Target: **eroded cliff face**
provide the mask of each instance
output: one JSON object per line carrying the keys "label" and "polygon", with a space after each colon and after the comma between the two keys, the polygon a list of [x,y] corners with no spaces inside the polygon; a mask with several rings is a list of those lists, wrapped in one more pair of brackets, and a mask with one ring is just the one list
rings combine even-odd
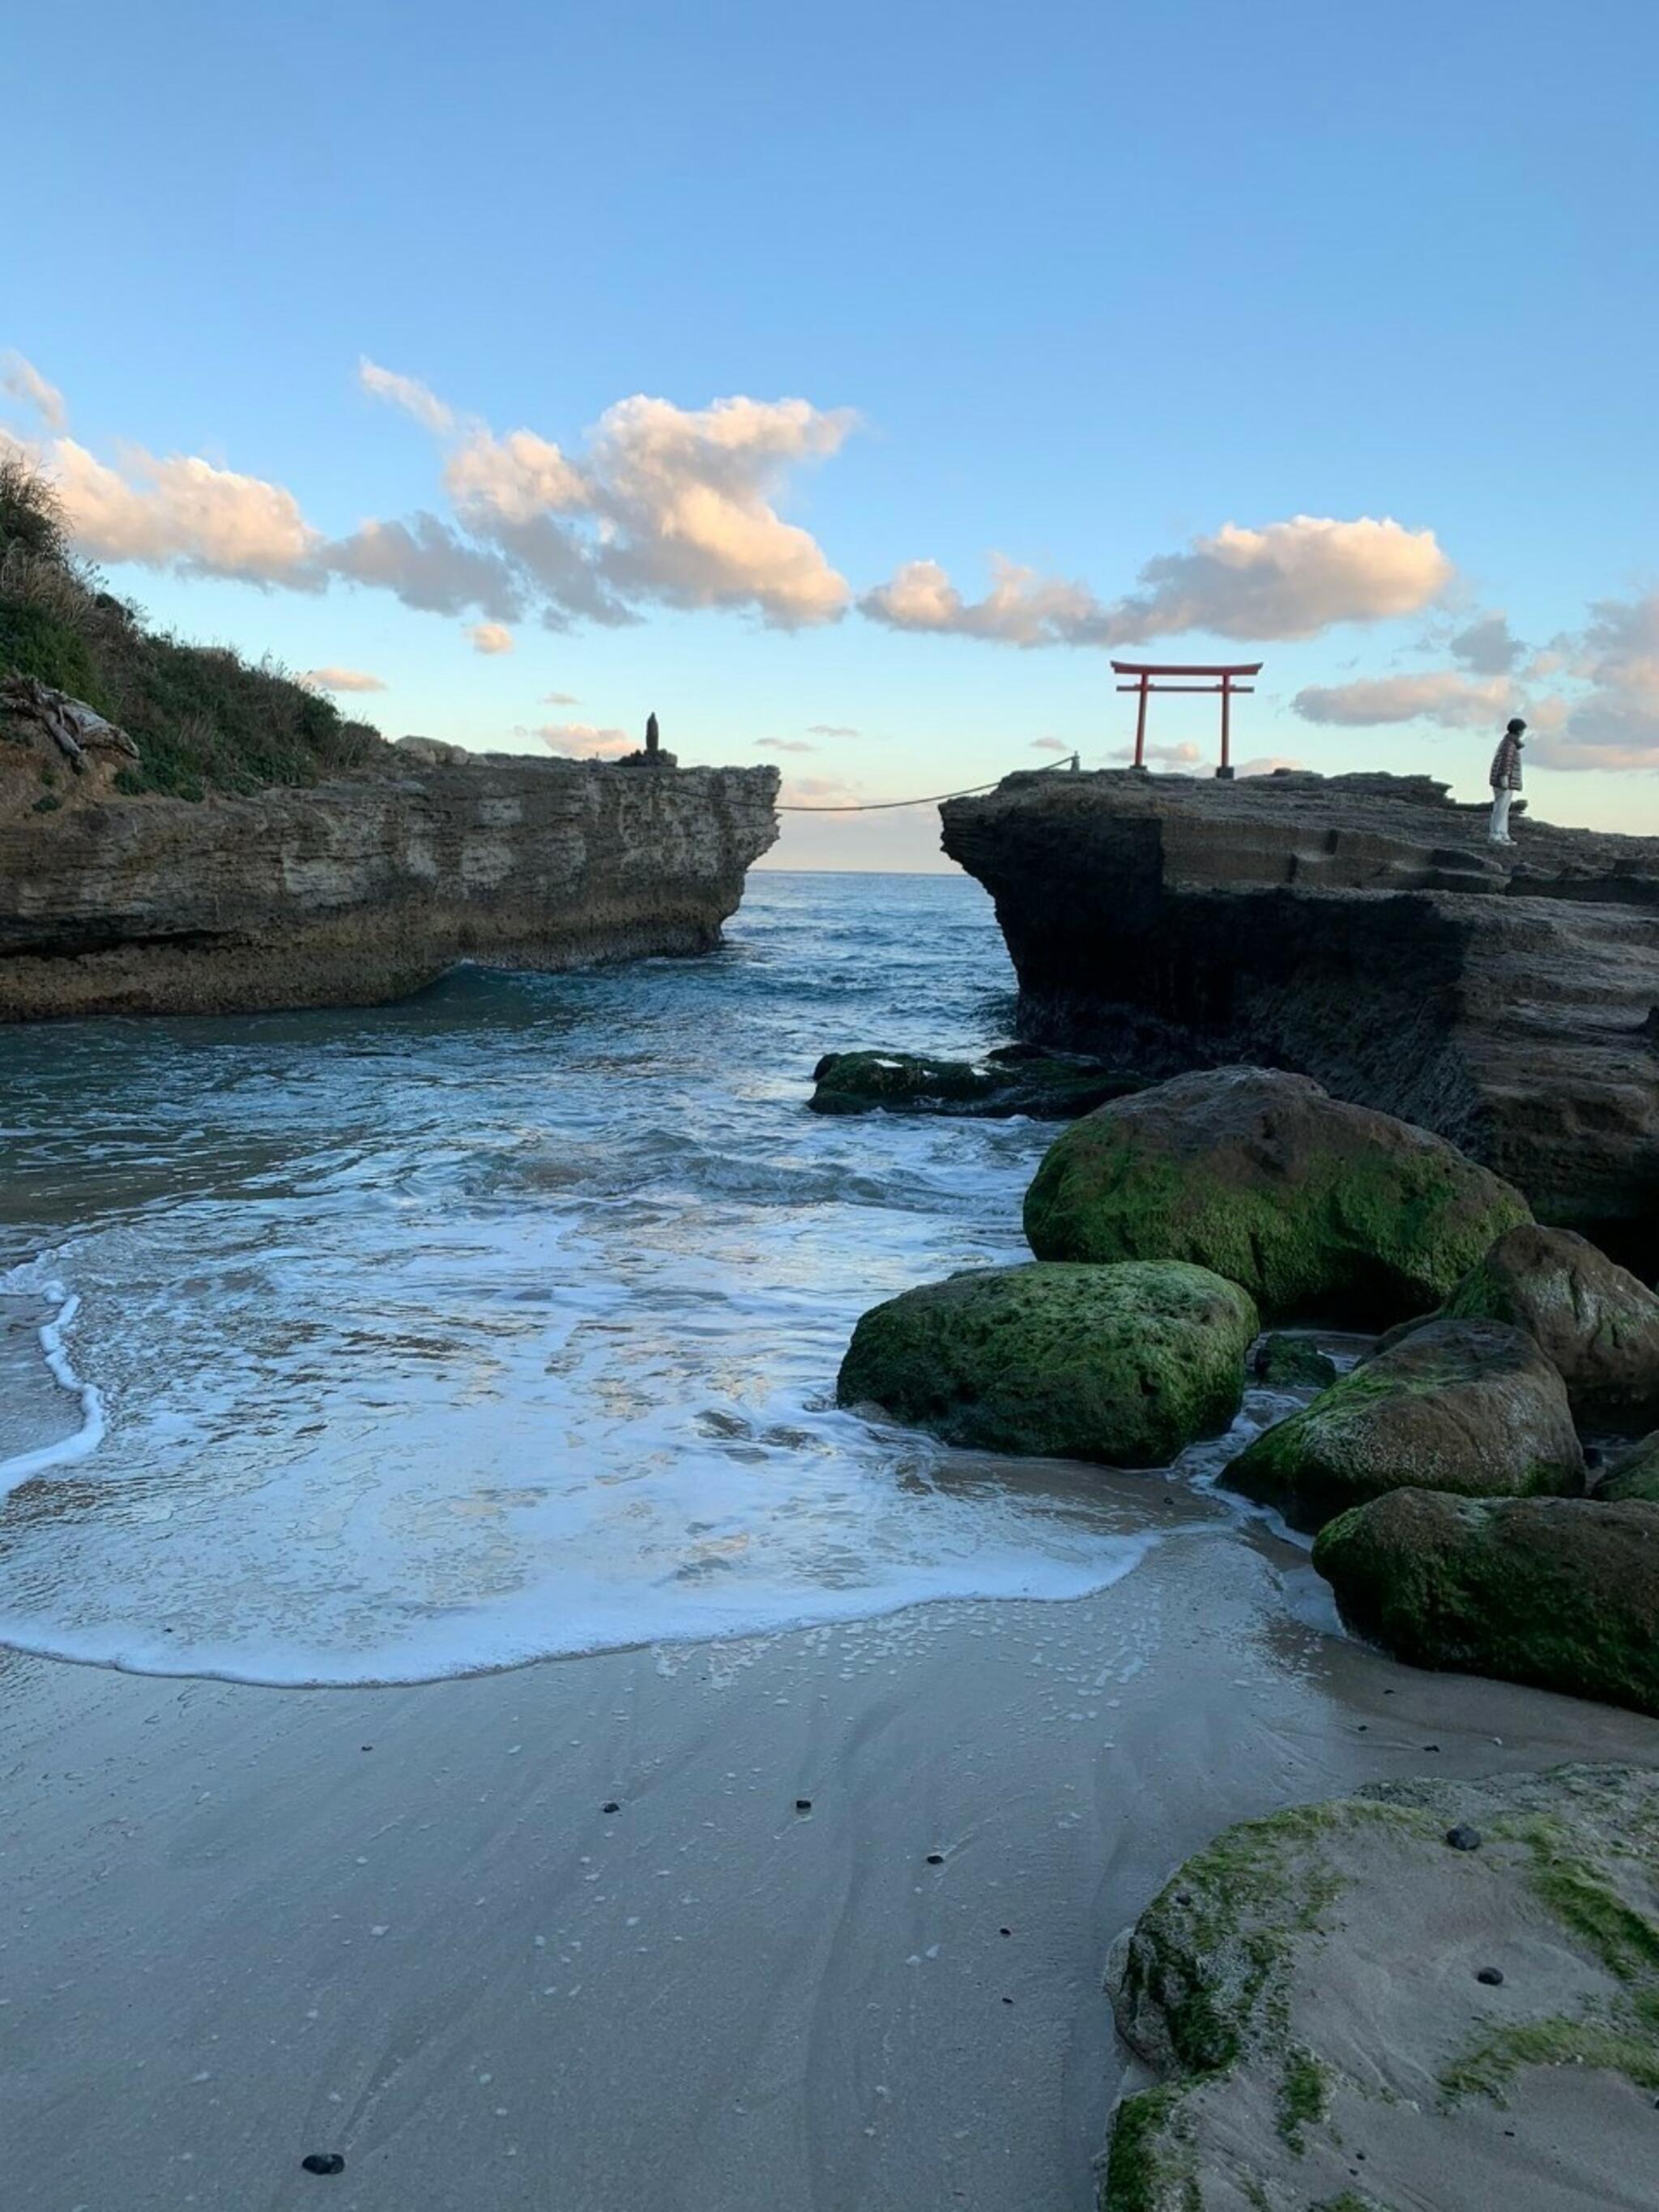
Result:
{"label": "eroded cliff face", "polygon": [[1524,1189],[1540,1218],[1574,1227],[1649,1270],[1659,1266],[1659,840],[1599,836],[1517,820],[1512,853],[1486,843],[1486,808],[1457,806],[1428,778],[1286,776],[1227,782],[1124,773],[1010,777],[994,793],[944,805],[944,848],[991,890],[1021,985],[1021,1026],[1030,1036],[1131,1060],[1153,1075],[1246,1059],[1311,1074],[1338,1096],[1391,1112],[1446,1136]]}
{"label": "eroded cliff face", "polygon": [[396,758],[362,779],[196,802],[113,794],[108,773],[53,787],[62,801],[44,812],[31,779],[28,801],[0,807],[0,1020],[100,1013],[208,1013],[386,1000],[424,986],[459,961],[539,970],[642,955],[709,951],[741,897],[746,868],[775,841],[775,769],[670,769],[490,756],[416,766]]}

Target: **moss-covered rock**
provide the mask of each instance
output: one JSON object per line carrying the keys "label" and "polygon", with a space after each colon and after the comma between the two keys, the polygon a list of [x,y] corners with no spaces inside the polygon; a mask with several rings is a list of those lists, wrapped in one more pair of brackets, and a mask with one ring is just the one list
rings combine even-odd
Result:
{"label": "moss-covered rock", "polygon": [[1528,1329],[1560,1373],[1577,1418],[1591,1425],[1644,1430],[1659,1419],[1659,1297],[1583,1237],[1566,1231],[1526,1224],[1506,1231],[1455,1289],[1439,1310],[1446,1317],[1499,1321]]}
{"label": "moss-covered rock", "polygon": [[[1659,1774],[1583,1765],[1471,1783],[1401,1781],[1232,1827],[1178,1869],[1115,1952],[1109,1986],[1121,2036],[1160,2080],[1118,2104],[1100,2202],[1107,2212],[1383,2212],[1387,2207],[1524,2205],[1539,2212],[1645,2202],[1637,2177],[1652,2168],[1653,2094],[1659,2078]],[[1480,1832],[1478,1850],[1449,1849],[1448,1830],[1466,1824]]]}
{"label": "moss-covered rock", "polygon": [[1655,1431],[1630,1447],[1607,1466],[1595,1486],[1594,1497],[1607,1502],[1644,1502],[1659,1505],[1659,1431]]}
{"label": "moss-covered rock", "polygon": [[964,1273],[905,1292],[861,1317],[838,1376],[837,1399],[843,1405],[872,1404],[957,1446],[1015,1454],[1069,1457],[1120,1466],[1163,1466],[1194,1437],[1225,1428],[1241,1402],[1246,1352],[1258,1324],[1249,1295],[1206,1270],[1182,1264],[1105,1267],[1033,1263]]}
{"label": "moss-covered rock", "polygon": [[1305,1407],[1257,1437],[1225,1473],[1226,1486],[1279,1510],[1292,1526],[1313,1533],[1337,1514],[1395,1489],[1419,1487],[1476,1496],[1575,1495],[1583,1490],[1583,1462],[1563,1383],[1534,1341],[1522,1330],[1492,1323],[1437,1322],[1424,1326],[1340,1378]]}
{"label": "moss-covered rock", "polygon": [[1307,1338],[1282,1332],[1267,1335],[1257,1347],[1253,1364],[1255,1377],[1267,1387],[1288,1390],[1304,1389],[1322,1390],[1335,1383],[1339,1372],[1335,1361]]}
{"label": "moss-covered rock", "polygon": [[1025,1233],[1038,1258],[1097,1262],[1172,1259],[1203,1265],[1248,1288],[1268,1318],[1326,1317],[1377,1327],[1423,1312],[1445,1297],[1504,1231],[1530,1218],[1521,1194],[1443,1141],[1391,1116],[1334,1100],[1310,1079],[1260,1068],[1224,1068],[1182,1077],[1109,1104],[1076,1123],[1051,1146],[1025,1200]]}
{"label": "moss-covered rock", "polygon": [[816,1066],[810,1109],[824,1115],[853,1115],[878,1110],[917,1115],[1069,1119],[1143,1086],[1139,1078],[1094,1060],[1043,1053],[1032,1048],[1017,1046],[994,1050],[979,1061],[956,1061],[900,1053],[860,1051],[826,1054]]}
{"label": "moss-covered rock", "polygon": [[1396,1656],[1415,1665],[1492,1675],[1659,1714],[1659,1506],[1642,1502],[1560,1498],[1478,1500],[1413,1489],[1396,1492],[1331,1522],[1313,1547],[1314,1565],[1330,1583],[1345,1620]]}

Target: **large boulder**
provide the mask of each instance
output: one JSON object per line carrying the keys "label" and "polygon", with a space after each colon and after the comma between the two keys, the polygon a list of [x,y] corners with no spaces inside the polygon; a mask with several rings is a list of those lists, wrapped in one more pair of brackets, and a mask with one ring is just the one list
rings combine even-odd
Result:
{"label": "large boulder", "polygon": [[1414,1489],[1400,1491],[1340,1516],[1322,1529],[1314,1546],[1313,1564],[1331,1584],[1345,1620],[1401,1659],[1419,1666],[1488,1674],[1659,1714],[1659,1505],[1571,1498],[1479,1500]]}
{"label": "large boulder", "polygon": [[1159,2079],[1119,2102],[1101,2198],[1103,2212],[1342,2212],[1434,2207],[1454,2212],[1634,2212],[1654,2203],[1654,2097],[1659,2070],[1659,1774],[1607,1765],[1473,1780],[1395,1781],[1231,1827],[1179,1868],[1115,1952],[1109,1987],[1122,2038]]}
{"label": "large boulder", "polygon": [[1561,1375],[1577,1418],[1593,1425],[1645,1429],[1659,1419],[1659,1297],[1581,1236],[1527,1223],[1506,1231],[1453,1291],[1440,1310],[1443,1316],[1509,1322],[1528,1330]]}
{"label": "large boulder", "polygon": [[1140,1087],[1143,1079],[1097,1060],[1017,1046],[995,1049],[977,1061],[951,1060],[908,1054],[865,1050],[825,1054],[814,1069],[811,1110],[827,1115],[857,1115],[879,1109],[906,1114],[988,1117],[1072,1118]]}
{"label": "large boulder", "polygon": [[1242,1401],[1245,1354],[1259,1325],[1252,1300],[1238,1287],[1200,1267],[1177,1263],[1094,1266],[1033,1263],[965,1273],[907,1291],[861,1317],[837,1378],[840,1404],[872,1404],[957,1446],[1006,1453],[1072,1458],[1121,1466],[1164,1466],[1194,1437],[1224,1429]]}
{"label": "large boulder", "polygon": [[1593,1494],[1597,1499],[1613,1502],[1637,1501],[1659,1504],[1659,1431],[1655,1431],[1626,1449],[1606,1468],[1595,1486]]}
{"label": "large boulder", "polygon": [[1438,1304],[1504,1231],[1531,1218],[1521,1194],[1443,1140],[1380,1112],[1339,1102],[1310,1079],[1257,1067],[1228,1067],[1181,1077],[1103,1107],[1065,1132],[1050,1148],[1025,1199],[1024,1229],[1038,1258],[1103,1262],[1174,1258],[1205,1266],[1246,1286],[1267,1317],[1316,1316],[1380,1327]]}
{"label": "large boulder", "polygon": [[1278,1509],[1292,1526],[1312,1533],[1339,1513],[1394,1490],[1413,1487],[1478,1496],[1574,1495],[1583,1490],[1584,1464],[1562,1381],[1533,1339],[1522,1330],[1493,1323],[1437,1321],[1426,1324],[1346,1375],[1288,1419],[1263,1432],[1225,1472],[1227,1486]]}

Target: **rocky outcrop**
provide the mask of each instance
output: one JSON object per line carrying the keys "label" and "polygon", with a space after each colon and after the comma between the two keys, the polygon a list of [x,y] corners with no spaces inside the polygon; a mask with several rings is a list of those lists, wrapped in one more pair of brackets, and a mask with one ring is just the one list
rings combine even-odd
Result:
{"label": "rocky outcrop", "polygon": [[1330,1582],[1345,1620],[1400,1658],[1417,1666],[1486,1674],[1659,1714],[1659,1504],[1631,1499],[1549,1498],[1482,1499],[1406,1488],[1342,1515],[1322,1528],[1313,1548],[1314,1566]]}
{"label": "rocky outcrop", "polygon": [[1593,1491],[1595,1498],[1610,1502],[1645,1502],[1659,1506],[1659,1431],[1641,1439],[1618,1456],[1603,1471]]}
{"label": "rocky outcrop", "polygon": [[1455,806],[1425,777],[1275,775],[1232,782],[1121,773],[1011,776],[993,793],[944,805],[944,848],[990,890],[1020,981],[1023,1033],[1162,1073],[1248,1059],[1312,1074],[1336,1094],[1436,1131],[1522,1188],[1540,1219],[1575,1228],[1647,1275],[1659,1267],[1659,841],[1561,830],[1524,818],[1512,851],[1486,843],[1484,808]]}
{"label": "rocky outcrop", "polygon": [[1449,1292],[1503,1231],[1528,1218],[1520,1194],[1443,1141],[1388,1115],[1331,1098],[1310,1079],[1254,1067],[1227,1067],[1178,1078],[1112,1103],[1077,1122],[1051,1145],[1025,1199],[1024,1226],[1039,1259],[1078,1261],[1183,1260],[1210,1268],[1246,1287],[1270,1318],[1320,1316],[1373,1328],[1420,1312]]}
{"label": "rocky outcrop", "polygon": [[1652,2142],[1659,2068],[1659,1777],[1638,1770],[1583,1766],[1473,1782],[1394,1782],[1232,1827],[1178,1869],[1115,1951],[1109,1987],[1122,2038],[1160,2079],[1119,2103],[1101,2198],[1102,2212],[1376,2212],[1388,2206],[1526,2212],[1632,2212],[1654,2202]]}
{"label": "rocky outcrop", "polygon": [[825,1054],[813,1069],[814,1091],[807,1105],[820,1115],[844,1115],[877,1111],[978,1118],[1025,1116],[1057,1120],[1074,1117],[1141,1085],[1138,1078],[1087,1060],[1018,1045],[993,1049],[980,1061],[953,1061],[913,1054],[864,1050]]}
{"label": "rocky outcrop", "polygon": [[1245,1353],[1258,1328],[1255,1309],[1245,1292],[1201,1268],[1177,1264],[1099,1267],[1033,1264],[969,1272],[902,1293],[861,1317],[837,1378],[837,1400],[843,1405],[872,1404],[958,1447],[1135,1467],[1164,1466],[1194,1437],[1224,1429],[1243,1398]]}
{"label": "rocky outcrop", "polygon": [[1562,1380],[1532,1338],[1521,1329],[1493,1323],[1437,1321],[1425,1325],[1335,1382],[1304,1409],[1261,1434],[1225,1471],[1226,1486],[1279,1510],[1293,1527],[1314,1534],[1334,1516],[1394,1490],[1418,1487],[1475,1496],[1576,1495],[1584,1488],[1583,1461]]}
{"label": "rocky outcrop", "polygon": [[1496,1320],[1527,1329],[1562,1376],[1576,1416],[1585,1424],[1633,1433],[1659,1419],[1659,1297],[1579,1236],[1528,1224],[1507,1231],[1455,1289],[1439,1310],[1445,1318]]}
{"label": "rocky outcrop", "polygon": [[416,990],[463,960],[501,968],[549,969],[620,957],[708,951],[741,897],[747,866],[775,841],[774,769],[670,770],[488,755],[459,763],[401,758],[389,748],[384,765],[351,780],[191,802],[76,785],[53,811],[0,806],[0,1020],[100,1013],[204,1013],[386,1000]]}

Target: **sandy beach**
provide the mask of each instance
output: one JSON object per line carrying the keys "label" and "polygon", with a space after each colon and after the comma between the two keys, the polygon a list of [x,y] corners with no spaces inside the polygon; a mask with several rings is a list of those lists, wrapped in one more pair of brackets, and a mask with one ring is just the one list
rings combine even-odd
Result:
{"label": "sandy beach", "polygon": [[[1071,1603],[939,1604],[861,1624],[720,1645],[661,1646],[387,1691],[288,1691],[140,1677],[8,1654],[0,1664],[5,1832],[6,2164],[27,2212],[266,2212],[319,2203],[380,2212],[489,2204],[495,2212],[889,2212],[962,2204],[980,2212],[1084,2212],[1123,2062],[1099,1983],[1109,1945],[1176,1863],[1230,1820],[1379,1778],[1494,1773],[1577,1757],[1659,1762],[1659,1724],[1482,1680],[1415,1674],[1297,1619],[1310,1577],[1290,1548],[1214,1527],[1175,1536],[1115,1588]],[[345,2158],[330,2179],[303,2170],[313,2153]]]}

